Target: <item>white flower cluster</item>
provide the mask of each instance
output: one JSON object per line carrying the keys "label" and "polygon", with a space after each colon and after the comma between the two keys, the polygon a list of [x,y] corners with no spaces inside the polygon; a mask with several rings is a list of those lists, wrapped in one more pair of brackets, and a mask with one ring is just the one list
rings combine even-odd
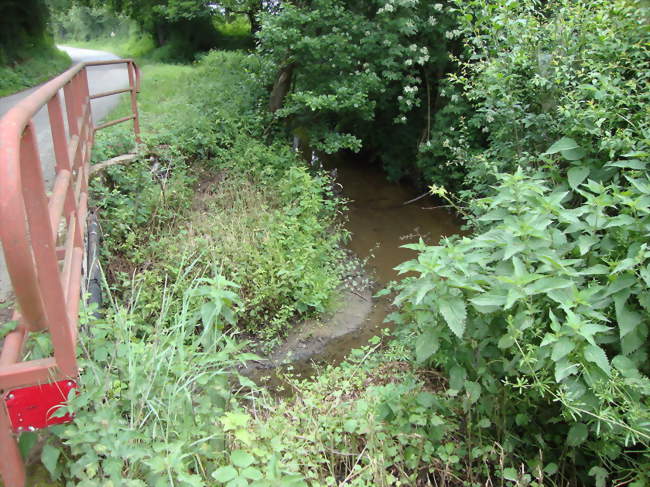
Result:
{"label": "white flower cluster", "polygon": [[396,6],[409,7],[415,7],[419,2],[419,0],[389,0],[384,6],[377,11],[377,14],[390,13],[395,11]]}
{"label": "white flower cluster", "polygon": [[394,5],[392,3],[388,2],[384,7],[380,8],[377,12],[378,15],[385,13],[390,13],[394,11],[395,9]]}
{"label": "white flower cluster", "polygon": [[411,93],[415,93],[418,91],[418,87],[416,86],[410,86],[408,85],[404,87],[403,91],[407,94]]}
{"label": "white flower cluster", "polygon": [[440,12],[441,11],[443,10],[443,5],[441,3],[437,3],[434,5],[434,9]]}
{"label": "white flower cluster", "polygon": [[432,26],[433,26],[437,25],[438,21],[434,16],[430,16],[428,20],[429,24]]}

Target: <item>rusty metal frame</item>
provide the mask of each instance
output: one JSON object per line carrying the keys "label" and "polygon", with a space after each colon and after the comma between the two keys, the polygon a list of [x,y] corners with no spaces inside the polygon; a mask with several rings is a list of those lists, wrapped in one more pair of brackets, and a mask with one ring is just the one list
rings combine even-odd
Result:
{"label": "rusty metal frame", "polygon": [[[13,319],[20,324],[6,336],[0,354],[0,474],[6,487],[24,487],[25,471],[15,437],[12,433],[5,402],[10,390],[77,377],[77,373],[76,344],[81,287],[82,261],[84,254],[84,237],[88,203],[88,186],[90,157],[96,130],[132,119],[136,142],[140,142],[137,97],[140,87],[140,73],[132,59],[79,63],[42,86],[11,109],[0,121],[0,237],[17,304]],[[45,186],[33,119],[40,109],[47,106],[56,163],[53,187],[49,198]],[[89,91],[87,67],[126,64],[130,88],[91,95]],[[130,93],[132,115],[97,126],[93,124],[90,100],[120,93]],[[24,347],[29,332],[48,331],[51,338],[53,355],[47,358],[23,361]]]}

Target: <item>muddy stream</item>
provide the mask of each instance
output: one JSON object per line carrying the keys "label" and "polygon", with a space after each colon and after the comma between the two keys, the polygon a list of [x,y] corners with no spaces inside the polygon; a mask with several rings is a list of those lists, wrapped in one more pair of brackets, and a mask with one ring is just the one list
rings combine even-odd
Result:
{"label": "muddy stream", "polygon": [[349,201],[347,228],[351,234],[348,249],[366,264],[365,269],[354,281],[371,281],[370,285],[361,288],[343,292],[334,312],[319,321],[307,321],[299,325],[290,334],[286,341],[266,356],[264,360],[247,367],[243,372],[258,382],[271,387],[282,384],[277,372],[290,365],[292,373],[302,376],[312,375],[315,365],[340,363],[351,350],[365,345],[370,338],[393,326],[386,318],[391,309],[389,298],[373,298],[374,294],[399,276],[394,267],[417,256],[416,252],[401,247],[408,243],[417,242],[420,237],[428,244],[436,244],[443,238],[460,232],[461,221],[450,211],[439,207],[440,203],[426,197],[407,205],[403,204],[423,193],[409,184],[389,182],[379,168],[352,157],[331,157],[323,163],[326,170],[335,172],[341,195]]}
{"label": "muddy stream", "polygon": [[[241,372],[280,395],[287,393],[280,372],[290,366],[293,374],[305,377],[313,374],[315,365],[340,363],[351,350],[367,344],[368,340],[393,324],[384,321],[390,310],[390,299],[375,299],[372,295],[399,276],[394,268],[402,262],[414,258],[416,253],[400,246],[416,241],[421,237],[429,244],[437,243],[442,237],[460,233],[460,221],[449,210],[434,207],[440,203],[426,197],[408,205],[403,204],[422,193],[408,184],[389,183],[381,171],[363,161],[341,158],[333,158],[323,163],[328,171],[336,169],[337,181],[341,186],[342,196],[349,200],[347,229],[353,234],[348,245],[350,252],[368,263],[355,279],[372,283],[364,288],[343,292],[336,311],[317,322],[308,321],[298,325],[288,338],[262,361],[250,364]],[[37,461],[30,468],[30,484],[36,487],[47,487],[61,485],[50,481],[46,472]]]}

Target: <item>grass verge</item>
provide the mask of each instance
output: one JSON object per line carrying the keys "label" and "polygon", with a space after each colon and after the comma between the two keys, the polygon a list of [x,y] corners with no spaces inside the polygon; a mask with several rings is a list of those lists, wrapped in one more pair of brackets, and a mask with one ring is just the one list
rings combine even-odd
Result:
{"label": "grass verge", "polygon": [[25,60],[11,65],[0,66],[0,96],[7,96],[35,86],[56,76],[69,68],[71,64],[71,60],[68,55],[53,46],[34,50],[24,55]]}

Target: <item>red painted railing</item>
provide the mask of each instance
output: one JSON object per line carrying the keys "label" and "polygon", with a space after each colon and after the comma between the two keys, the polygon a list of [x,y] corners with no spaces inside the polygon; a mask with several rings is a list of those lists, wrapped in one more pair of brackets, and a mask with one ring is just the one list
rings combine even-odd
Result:
{"label": "red painted railing", "polygon": [[[66,398],[66,394],[76,386],[77,369],[76,346],[85,230],[88,202],[89,163],[96,130],[133,119],[135,138],[139,142],[139,124],[136,95],[139,90],[139,72],[133,60],[114,60],[79,64],[42,86],[10,110],[0,121],[0,238],[17,305],[13,318],[18,324],[17,328],[6,335],[0,354],[0,471],[5,487],[24,487],[25,473],[17,443],[17,434],[60,422],[61,418],[52,418],[52,413]],[[39,110],[47,105],[56,165],[53,186],[49,196],[45,185],[33,119]],[[88,83],[88,67],[124,64],[128,72],[129,88],[90,95]],[[94,127],[91,111],[91,99],[130,92],[132,115]],[[38,331],[49,331],[53,352],[52,357],[22,361],[27,334]]]}

